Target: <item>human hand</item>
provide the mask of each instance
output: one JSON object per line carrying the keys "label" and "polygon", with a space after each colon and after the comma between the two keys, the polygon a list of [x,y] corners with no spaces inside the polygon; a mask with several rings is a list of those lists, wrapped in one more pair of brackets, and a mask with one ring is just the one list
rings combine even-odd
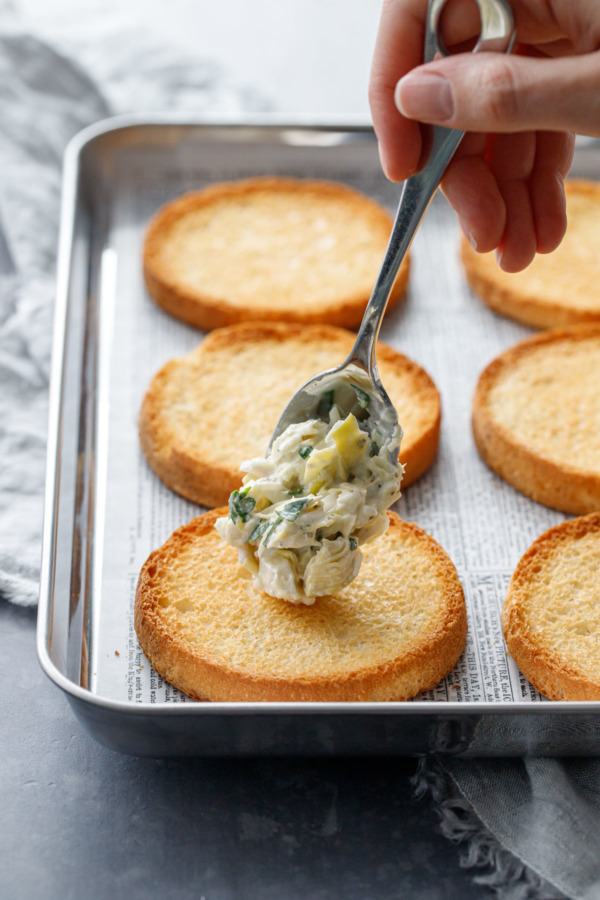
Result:
{"label": "human hand", "polygon": [[[537,252],[546,253],[558,247],[566,227],[564,180],[572,163],[574,133],[600,136],[600,4],[581,0],[511,0],[517,29],[518,53],[514,55],[461,52],[421,66],[428,0],[384,0],[371,72],[369,98],[384,171],[393,182],[403,180],[418,170],[422,146],[420,122],[440,124],[467,132],[442,181],[442,190],[456,211],[463,231],[473,246],[481,252],[495,250],[500,267],[511,273],[526,267]],[[444,40],[449,47],[478,35],[479,18],[472,0],[453,0],[443,14]]]}

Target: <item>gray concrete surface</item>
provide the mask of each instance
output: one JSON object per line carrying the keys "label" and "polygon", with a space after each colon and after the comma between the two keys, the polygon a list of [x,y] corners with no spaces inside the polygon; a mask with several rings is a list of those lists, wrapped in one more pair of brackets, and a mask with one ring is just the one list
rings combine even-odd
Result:
{"label": "gray concrete surface", "polygon": [[10,900],[101,900],[112,898],[182,900],[377,900],[467,900],[491,898],[491,891],[472,885],[471,876],[459,867],[459,851],[436,831],[436,817],[428,800],[416,801],[410,779],[417,761],[399,759],[153,760],[121,756],[96,743],[83,730],[62,693],[42,672],[35,653],[35,611],[13,607],[0,599],[0,682],[2,689],[0,736],[0,897]]}

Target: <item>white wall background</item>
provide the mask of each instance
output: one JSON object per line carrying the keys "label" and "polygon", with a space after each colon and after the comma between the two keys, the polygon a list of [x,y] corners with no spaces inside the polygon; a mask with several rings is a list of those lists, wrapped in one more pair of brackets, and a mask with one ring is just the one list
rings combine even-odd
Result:
{"label": "white wall background", "polygon": [[180,45],[186,53],[192,52],[202,59],[218,63],[233,82],[256,90],[277,111],[319,115],[368,116],[367,86],[371,58],[380,10],[380,0],[13,0],[13,4],[25,25],[47,39],[61,40],[81,34],[89,35],[111,23],[155,32],[164,40]]}

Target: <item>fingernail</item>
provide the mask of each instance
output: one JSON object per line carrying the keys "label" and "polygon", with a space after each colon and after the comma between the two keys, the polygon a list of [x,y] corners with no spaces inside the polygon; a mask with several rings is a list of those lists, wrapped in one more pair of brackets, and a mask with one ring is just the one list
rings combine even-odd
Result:
{"label": "fingernail", "polygon": [[[384,152],[382,144],[378,143],[378,149],[381,166],[384,174],[387,179],[396,184],[400,179],[397,175],[394,169],[394,164],[393,153],[391,158],[388,158],[385,152]],[[409,175],[402,175],[402,181],[406,177]],[[414,174],[412,170],[408,174]]]}
{"label": "fingernail", "polygon": [[408,73],[397,83],[395,91],[395,103],[400,112],[407,117],[422,121],[441,122],[451,119],[454,114],[454,98],[451,84],[444,76],[424,73]]}
{"label": "fingernail", "polygon": [[380,143],[378,143],[378,150],[380,162],[385,177],[389,179],[387,161],[384,154],[382,147]]}
{"label": "fingernail", "polygon": [[476,239],[472,232],[466,225],[466,224],[459,220],[461,228],[465,237],[473,250],[477,251],[478,248]]}

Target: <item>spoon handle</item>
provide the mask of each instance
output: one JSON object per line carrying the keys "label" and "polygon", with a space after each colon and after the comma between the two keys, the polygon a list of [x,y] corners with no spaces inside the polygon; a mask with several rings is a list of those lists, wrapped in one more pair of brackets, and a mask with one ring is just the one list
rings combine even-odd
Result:
{"label": "spoon handle", "polygon": [[[373,377],[376,373],[375,347],[381,323],[395,278],[422,218],[454,153],[462,140],[464,132],[437,126],[430,126],[422,130],[426,142],[427,162],[419,172],[404,182],[398,210],[382,265],[364,315],[354,346],[346,363],[354,363],[362,367]],[[510,52],[514,41],[514,21],[508,0],[476,0],[480,16],[480,33],[473,52],[482,51]],[[437,56],[447,56],[449,52],[444,43],[441,31],[441,15],[447,0],[429,0],[424,52],[424,61],[430,61]]]}
{"label": "spoon handle", "polygon": [[422,170],[404,182],[398,208],[386,252],[350,356],[351,361],[361,365],[372,375],[375,364],[375,345],[392,287],[400,266],[412,241],[413,237],[451,159],[465,132],[434,126],[429,161]]}

